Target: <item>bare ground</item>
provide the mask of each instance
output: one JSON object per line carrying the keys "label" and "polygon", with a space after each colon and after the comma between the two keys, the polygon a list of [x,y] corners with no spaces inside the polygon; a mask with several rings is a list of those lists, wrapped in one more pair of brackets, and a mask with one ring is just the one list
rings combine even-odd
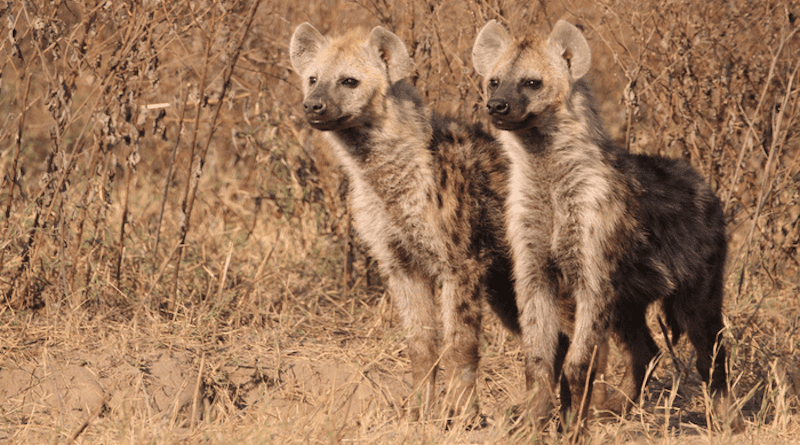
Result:
{"label": "bare ground", "polygon": [[[457,422],[447,431],[441,421],[408,422],[403,409],[410,392],[402,333],[383,294],[372,297],[373,306],[365,316],[326,325],[295,319],[283,326],[232,329],[209,336],[215,341],[203,342],[191,334],[196,326],[150,319],[146,326],[116,325],[109,331],[109,320],[89,320],[75,314],[61,326],[45,326],[29,320],[23,328],[5,325],[4,342],[15,347],[6,349],[0,373],[0,441],[10,443],[69,443],[74,436],[81,443],[357,443],[519,443],[531,438],[513,431],[506,414],[512,405],[520,402],[524,381],[518,342],[490,315],[485,329],[482,364],[479,384],[482,414],[487,417],[482,429],[469,430]],[[642,404],[624,419],[598,421],[590,428],[589,443],[752,443],[793,443],[800,426],[790,406],[797,400],[798,366],[785,366],[778,374],[786,379],[765,390],[743,382],[733,385],[748,424],[746,433],[738,435],[708,429],[707,411],[698,374],[691,368],[692,350],[681,342],[676,363],[667,355],[655,369]],[[562,438],[550,430],[542,439],[558,443]],[[786,406],[766,408],[777,400],[783,400]]]}

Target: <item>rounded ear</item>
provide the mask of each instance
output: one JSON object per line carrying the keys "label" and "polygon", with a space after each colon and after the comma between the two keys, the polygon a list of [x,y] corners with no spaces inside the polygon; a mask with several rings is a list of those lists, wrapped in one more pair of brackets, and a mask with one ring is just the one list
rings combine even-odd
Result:
{"label": "rounded ear", "polygon": [[413,66],[413,61],[409,55],[405,45],[401,39],[395,34],[380,26],[376,26],[370,33],[369,44],[375,48],[383,61],[386,64],[390,82],[395,82],[407,77]]}
{"label": "rounded ear", "polygon": [[584,76],[589,70],[591,63],[591,50],[585,37],[581,31],[573,25],[563,20],[559,20],[554,27],[548,39],[547,44],[548,49],[554,51],[555,55],[566,60],[572,79],[576,80]]}
{"label": "rounded ear", "polygon": [[321,48],[327,44],[327,39],[315,28],[310,24],[306,22],[298,26],[292,36],[289,47],[290,57],[292,65],[295,71],[302,77],[304,73],[316,56]]}
{"label": "rounded ear", "polygon": [[494,19],[486,23],[477,36],[472,52],[473,65],[478,74],[485,77],[495,66],[500,57],[512,40],[505,28]]}

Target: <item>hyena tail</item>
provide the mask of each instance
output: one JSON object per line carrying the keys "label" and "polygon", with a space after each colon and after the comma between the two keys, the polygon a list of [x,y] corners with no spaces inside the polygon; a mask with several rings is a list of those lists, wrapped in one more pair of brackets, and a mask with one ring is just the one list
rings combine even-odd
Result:
{"label": "hyena tail", "polygon": [[672,307],[668,307],[664,304],[663,310],[666,322],[666,324],[669,329],[671,335],[671,339],[669,340],[673,346],[677,345],[683,333],[681,326],[676,317],[674,311]]}
{"label": "hyena tail", "polygon": [[489,304],[492,309],[498,316],[505,327],[510,331],[516,335],[521,335],[521,329],[519,323],[519,313],[515,298],[513,282],[509,278],[511,275],[511,267],[510,260],[503,255],[498,255],[498,257],[491,266],[487,275],[485,288],[487,293],[486,297]]}

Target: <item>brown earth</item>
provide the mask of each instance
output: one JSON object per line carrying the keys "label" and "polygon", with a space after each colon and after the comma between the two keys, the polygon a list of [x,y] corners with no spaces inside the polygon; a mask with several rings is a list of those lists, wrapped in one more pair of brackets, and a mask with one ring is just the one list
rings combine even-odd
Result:
{"label": "brown earth", "polygon": [[[80,343],[60,340],[53,327],[29,327],[35,338],[6,356],[0,371],[0,443],[67,443],[75,435],[81,443],[151,443],[233,443],[232,437],[244,438],[246,443],[312,443],[327,437],[335,442],[391,443],[394,436],[422,444],[445,433],[440,422],[421,424],[408,422],[403,407],[411,391],[401,333],[390,313],[339,326],[311,326],[301,322],[290,337],[274,329],[243,329],[217,336],[217,346],[202,345],[179,333],[119,331],[116,335],[92,336],[92,329],[77,330],[84,334]],[[681,444],[704,439],[708,420],[697,373],[688,366],[693,352],[682,343],[676,362],[666,357],[655,369],[642,406],[624,420],[593,423],[595,441],[618,443],[648,441],[665,434]],[[479,383],[482,413],[487,416],[483,429],[451,431],[441,438],[452,443],[498,443],[510,438],[505,417],[512,404],[519,403],[524,383],[518,343],[490,316],[485,332],[483,358]],[[774,374],[785,379],[772,389],[781,392],[786,416],[758,417],[769,394],[757,389],[748,401],[745,387],[736,386],[749,425],[761,424],[762,429],[776,428],[782,421],[781,432],[797,431],[799,427],[789,408],[797,399],[798,367],[784,366]],[[734,436],[734,443],[745,443],[750,434]],[[664,412],[671,413],[665,424]]]}

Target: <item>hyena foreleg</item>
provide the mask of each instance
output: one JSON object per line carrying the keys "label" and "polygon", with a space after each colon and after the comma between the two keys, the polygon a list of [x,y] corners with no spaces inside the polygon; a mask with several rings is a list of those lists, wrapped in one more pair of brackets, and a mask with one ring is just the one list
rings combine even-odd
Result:
{"label": "hyena foreleg", "polygon": [[[562,416],[572,415],[571,419],[565,419],[569,424],[579,425],[588,417],[590,403],[602,403],[603,395],[597,400],[593,400],[595,377],[604,372],[608,351],[608,329],[610,308],[600,300],[588,298],[579,299],[580,293],[576,293],[576,310],[574,334],[564,366],[562,380],[561,406]],[[606,389],[602,386],[597,388],[597,393],[603,393]]]}
{"label": "hyena foreleg", "polygon": [[[447,392],[444,409],[447,415],[468,414],[477,414],[477,397],[475,383],[479,361],[479,335],[482,316],[481,299],[481,276],[477,273],[462,272],[446,274],[442,277],[441,290],[439,297],[443,324],[443,347],[440,352],[437,330],[438,321],[432,287],[427,281],[398,274],[389,275],[389,287],[402,314],[408,336],[409,353],[414,391],[410,408],[410,416],[413,421],[423,418],[435,409],[434,402],[437,391],[436,381],[440,357],[448,374],[445,381]],[[472,270],[465,266],[465,271]]]}
{"label": "hyena foreleg", "polygon": [[[508,237],[512,250],[515,285],[519,314],[520,336],[525,354],[526,399],[522,407],[526,422],[541,427],[551,418],[556,399],[556,387],[568,342],[563,334],[566,324],[558,300],[559,286],[557,272],[551,265],[549,250],[550,238],[549,227],[538,222],[547,220],[547,215],[552,212],[549,197],[538,188],[532,188],[525,194],[512,194],[507,205]],[[512,183],[520,180],[520,170],[512,173]]]}
{"label": "hyena foreleg", "polygon": [[437,333],[437,317],[435,304],[433,296],[433,288],[430,282],[420,277],[414,277],[398,272],[389,274],[387,286],[400,313],[407,333],[408,353],[411,367],[414,392],[410,399],[409,414],[412,420],[417,420],[425,413],[430,412],[435,395],[439,353]]}
{"label": "hyena foreleg", "polygon": [[560,343],[558,316],[559,311],[554,288],[545,280],[520,279],[517,284],[517,295],[528,296],[519,306],[522,333],[521,337],[525,353],[525,372],[527,396],[524,406],[524,413],[534,425],[542,426],[550,419],[556,400],[556,387],[558,375],[560,371],[558,361],[559,351],[564,348]]}

